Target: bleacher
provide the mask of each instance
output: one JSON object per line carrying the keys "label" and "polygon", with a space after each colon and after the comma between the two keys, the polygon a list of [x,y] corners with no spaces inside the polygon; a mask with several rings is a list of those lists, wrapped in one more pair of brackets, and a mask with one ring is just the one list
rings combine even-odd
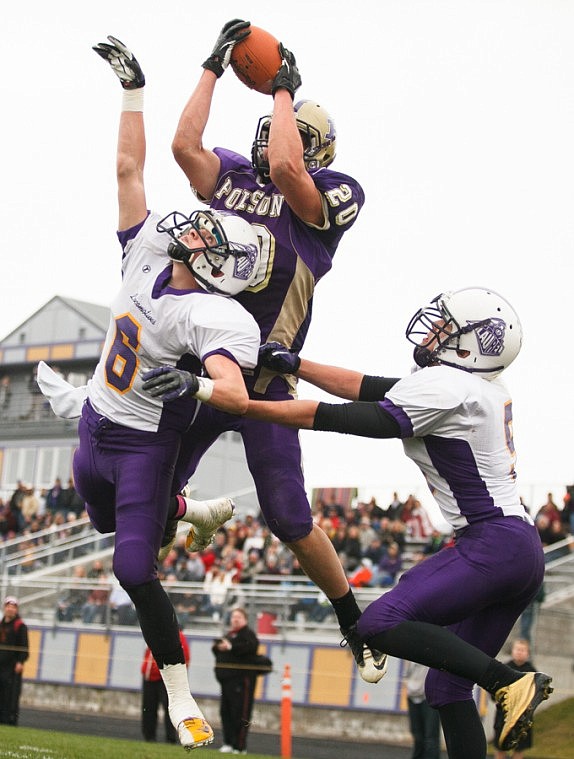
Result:
{"label": "bleacher", "polygon": [[[20,597],[22,616],[30,623],[41,622],[64,626],[71,623],[59,622],[57,614],[58,601],[72,585],[90,590],[95,587],[101,588],[103,583],[92,579],[79,580],[73,577],[74,568],[80,563],[89,568],[97,558],[110,566],[113,549],[113,536],[102,536],[93,529],[88,518],[61,525],[56,531],[52,528],[36,533],[32,537],[44,542],[30,552],[31,535],[22,536],[0,544],[0,558],[2,562],[2,594],[15,593]],[[257,620],[259,631],[294,640],[312,634],[339,635],[338,626],[323,593],[304,576],[265,575],[256,576],[256,582],[234,584],[228,591],[220,614],[192,614],[186,624],[195,631],[212,630],[222,624],[229,609],[239,603],[247,609],[251,620]],[[543,607],[548,609],[569,608],[574,598],[574,555],[568,540],[547,548],[546,597]],[[166,588],[170,594],[192,594],[200,596],[205,592],[201,582],[171,582]],[[376,587],[355,589],[358,604],[363,608],[388,589]],[[406,545],[404,571],[411,565],[424,543],[410,540]],[[109,627],[115,624],[113,611],[107,608],[103,626]],[[110,590],[114,584],[113,577],[108,580]],[[315,609],[326,613],[313,614]]]}
{"label": "bleacher", "polygon": [[[88,569],[97,558],[110,567],[113,551],[113,536],[96,533],[87,517],[59,526],[57,530],[51,528],[15,538],[0,544],[0,559],[2,563],[2,593],[15,593],[19,596],[23,615],[29,622],[39,621],[59,624],[56,612],[59,600],[72,585],[89,590],[102,587],[101,582],[87,579],[79,580],[73,577],[74,568],[82,563]],[[292,608],[296,604],[310,610],[328,602],[317,587],[304,576],[261,575],[251,584],[237,583],[227,592],[222,615],[194,614],[188,622],[196,629],[212,629],[233,605],[241,604],[248,609],[251,619],[259,619],[259,626],[285,636],[297,635],[311,630],[338,631],[334,615],[327,614],[325,619],[318,621],[311,615],[300,610],[293,619]],[[187,594],[202,595],[205,591],[201,582],[171,582],[165,586],[170,595]],[[380,588],[364,588],[355,590],[359,605],[365,606],[385,591]],[[405,554],[405,569],[411,564],[416,552],[422,548],[422,542],[410,541]],[[110,609],[106,616],[106,625],[113,625],[113,615]],[[40,544],[30,549],[30,543],[35,540]],[[187,530],[186,525],[180,525],[183,531]],[[108,586],[113,587],[113,577]]]}

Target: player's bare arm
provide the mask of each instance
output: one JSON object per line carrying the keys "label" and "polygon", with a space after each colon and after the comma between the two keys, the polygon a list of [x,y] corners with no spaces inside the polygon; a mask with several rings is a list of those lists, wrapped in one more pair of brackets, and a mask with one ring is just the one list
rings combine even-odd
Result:
{"label": "player's bare arm", "polygon": [[143,112],[121,111],[118,139],[116,169],[118,192],[118,229],[123,230],[131,228],[145,219],[147,214],[147,208],[144,181],[144,169],[146,149]]}
{"label": "player's bare arm", "polygon": [[317,408],[319,404],[315,401],[300,400],[276,401],[257,401],[249,400],[248,407],[245,415],[250,418],[281,424],[285,426],[303,429],[313,429],[314,420]]}
{"label": "player's bare arm", "polygon": [[250,401],[247,413],[248,417],[296,428],[336,432],[371,438],[398,438],[402,436],[397,421],[376,402],[356,402],[331,404],[322,402],[302,400],[282,401]]}
{"label": "player's bare arm", "polygon": [[234,361],[222,355],[215,354],[205,359],[205,366],[213,383],[213,391],[208,403],[221,410],[236,414],[243,414],[247,410],[248,400],[248,394],[240,368]]}
{"label": "player's bare arm", "polygon": [[204,71],[180,118],[172,144],[172,151],[176,160],[199,195],[206,200],[210,200],[215,188],[220,166],[219,158],[211,151],[203,147],[202,138],[209,116],[215,85],[229,65],[232,51],[236,43],[244,39],[250,34],[249,21],[233,19],[224,25],[209,56],[202,64]]}
{"label": "player's bare arm", "polygon": [[96,44],[93,49],[100,57],[108,63],[119,80],[124,92],[118,138],[116,171],[117,175],[119,215],[118,230],[124,230],[134,226],[146,218],[147,210],[143,175],[146,149],[143,113],[143,95],[145,84],[145,77],[139,63],[131,51],[119,40],[112,36],[107,36],[108,42]]}
{"label": "player's bare arm", "polygon": [[282,54],[283,63],[273,83],[274,108],[269,133],[268,158],[270,170],[270,178],[283,194],[286,202],[297,216],[305,222],[321,227],[325,221],[322,198],[306,168],[303,157],[303,146],[302,137],[297,127],[293,106],[294,93],[300,85],[301,81],[293,54],[281,45],[280,50]]}
{"label": "player's bare arm", "polygon": [[203,199],[208,200],[212,197],[219,174],[220,160],[214,152],[204,148],[202,140],[205,128],[209,117],[212,99],[217,78],[213,72],[207,69],[203,73],[194,91],[185,106],[178,123],[172,145],[172,151],[176,161],[183,171],[194,188]]}
{"label": "player's bare arm", "polygon": [[302,358],[298,374],[299,378],[309,382],[310,383],[333,395],[350,400],[358,400],[362,382],[364,375],[359,372],[338,367],[320,364]]}
{"label": "player's bare arm", "polygon": [[142,375],[143,389],[153,397],[168,402],[189,395],[222,411],[242,415],[247,411],[248,395],[239,366],[232,360],[222,355],[214,354],[206,359],[205,364],[209,377],[200,377],[188,371],[165,365],[153,368]]}
{"label": "player's bare arm", "polygon": [[294,351],[277,342],[270,342],[261,346],[259,350],[259,361],[266,368],[285,374],[293,374],[333,395],[349,400],[359,400],[361,387],[365,374],[352,370],[318,363],[303,359]]}

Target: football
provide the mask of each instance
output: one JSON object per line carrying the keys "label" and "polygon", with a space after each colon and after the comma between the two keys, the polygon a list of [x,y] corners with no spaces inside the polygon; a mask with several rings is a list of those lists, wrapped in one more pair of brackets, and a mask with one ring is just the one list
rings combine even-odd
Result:
{"label": "football", "polygon": [[274,36],[262,29],[251,25],[250,29],[251,33],[243,40],[234,45],[230,61],[233,70],[237,76],[246,86],[263,94],[271,94],[272,83],[281,65],[281,57],[279,51],[279,42]]}

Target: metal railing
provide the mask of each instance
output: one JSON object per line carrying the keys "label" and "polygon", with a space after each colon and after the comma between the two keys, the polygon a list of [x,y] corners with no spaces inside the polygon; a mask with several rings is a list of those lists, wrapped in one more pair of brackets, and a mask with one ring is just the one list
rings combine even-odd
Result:
{"label": "metal railing", "polygon": [[13,538],[0,544],[0,560],[2,568],[2,582],[4,586],[10,576],[36,573],[36,577],[51,572],[68,572],[76,559],[84,560],[93,559],[95,554],[107,549],[108,553],[112,550],[114,540],[112,535],[103,535],[96,532],[90,524],[89,519],[85,517],[77,520]]}
{"label": "metal railing", "polygon": [[[83,587],[88,591],[96,587],[102,589],[102,583],[72,577],[73,568],[81,563],[87,565],[98,559],[105,561],[112,557],[114,536],[97,533],[91,526],[88,518],[75,521],[10,540],[0,544],[0,558],[2,562],[1,586],[3,595],[12,592],[19,595],[23,611],[29,619],[51,619],[58,625],[58,601],[73,587]],[[264,614],[271,618],[270,625],[282,634],[321,625],[324,630],[336,627],[329,603],[319,589],[306,576],[261,575],[252,583],[235,583],[228,589],[218,609],[205,598],[208,594],[202,583],[181,582],[165,584],[184,621],[184,625],[211,627],[221,622],[233,605],[245,605],[252,620]],[[556,607],[574,597],[574,537],[546,547],[546,598],[544,608]],[[387,589],[377,587],[355,589],[359,604],[364,607]],[[189,612],[184,611],[181,599],[197,598],[197,608]],[[114,611],[111,607],[105,612],[104,626],[114,625]],[[117,583],[111,576],[105,586],[110,592]],[[182,531],[187,531],[187,525],[181,524]]]}

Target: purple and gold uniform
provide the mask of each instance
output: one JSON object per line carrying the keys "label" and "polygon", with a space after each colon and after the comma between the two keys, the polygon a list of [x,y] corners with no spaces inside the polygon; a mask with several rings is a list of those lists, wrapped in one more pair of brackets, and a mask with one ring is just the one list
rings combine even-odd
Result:
{"label": "purple and gold uniform", "polygon": [[[315,284],[331,269],[333,258],[342,236],[354,223],[364,202],[364,193],[358,182],[347,175],[325,168],[309,172],[322,197],[326,221],[321,228],[304,223],[293,212],[276,186],[270,181],[265,184],[258,183],[256,172],[247,158],[226,149],[215,148],[221,163],[218,181],[210,204],[212,208],[233,211],[256,227],[261,245],[262,260],[257,281],[235,298],[254,316],[261,331],[261,342],[277,341],[290,348],[300,351],[309,329]],[[202,405],[192,435],[185,435],[174,481],[183,486],[195,470],[203,454],[223,431],[234,430],[242,435],[249,469],[254,479],[261,509],[269,527],[283,542],[294,542],[306,536],[312,530],[312,518],[303,480],[298,432],[275,424],[239,418]],[[243,372],[252,399],[282,400],[293,398],[296,390],[296,379],[259,367]]]}

